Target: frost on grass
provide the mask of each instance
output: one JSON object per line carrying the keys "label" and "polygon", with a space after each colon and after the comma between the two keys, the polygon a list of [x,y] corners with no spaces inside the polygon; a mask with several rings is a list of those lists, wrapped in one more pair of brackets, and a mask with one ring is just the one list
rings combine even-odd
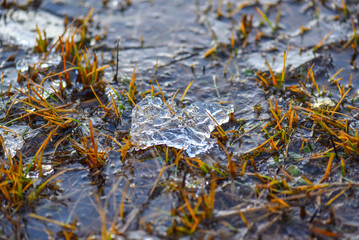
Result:
{"label": "frost on grass", "polygon": [[[210,149],[216,141],[210,138],[210,134],[214,129],[217,124],[221,125],[229,121],[229,113],[233,112],[233,105],[225,106],[216,103],[196,102],[182,109],[176,107],[175,102],[167,101],[168,106],[158,97],[146,97],[132,110],[131,141],[137,148],[145,148],[156,145],[168,145],[166,146],[185,150],[191,158]],[[217,122],[217,123],[208,115],[210,114]]]}

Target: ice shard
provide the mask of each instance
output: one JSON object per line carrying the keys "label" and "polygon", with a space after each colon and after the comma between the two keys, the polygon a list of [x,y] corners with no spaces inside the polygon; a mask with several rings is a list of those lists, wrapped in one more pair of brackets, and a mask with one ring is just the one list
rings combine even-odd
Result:
{"label": "ice shard", "polygon": [[[175,103],[167,100],[167,104],[163,102],[161,98],[157,97],[146,97],[133,109],[132,114],[131,132],[130,133],[132,144],[141,149],[156,145],[167,145],[167,146],[185,150],[190,157],[194,157],[198,154],[202,153],[213,147],[215,140],[210,138],[210,134],[214,129],[217,124],[221,125],[229,121],[229,114],[233,112],[233,105],[223,105],[215,103],[200,102],[196,102],[182,109],[177,107]],[[212,118],[216,120],[215,122]]]}

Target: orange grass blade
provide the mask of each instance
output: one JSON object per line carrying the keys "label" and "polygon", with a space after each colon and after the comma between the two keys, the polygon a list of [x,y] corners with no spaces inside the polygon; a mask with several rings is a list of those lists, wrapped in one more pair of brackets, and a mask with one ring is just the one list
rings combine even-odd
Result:
{"label": "orange grass blade", "polygon": [[314,226],[310,227],[310,231],[316,234],[322,235],[327,237],[336,238],[339,236],[338,234],[324,229],[317,227],[312,227]]}
{"label": "orange grass blade", "polygon": [[90,135],[92,144],[93,145],[93,149],[95,154],[95,157],[97,160],[98,156],[97,142],[94,136],[93,128],[91,120],[89,120]]}
{"label": "orange grass blade", "polygon": [[273,32],[275,32],[275,29],[272,25],[268,18],[265,14],[266,13],[264,13],[259,9],[261,8],[256,7],[256,9],[258,12],[267,23],[269,25]]}
{"label": "orange grass blade", "polygon": [[205,111],[210,118],[216,123],[216,127],[217,126],[219,131],[222,136],[223,137],[227,136],[225,132],[215,119],[206,109]]}
{"label": "orange grass blade", "polygon": [[112,98],[113,108],[114,110],[117,118],[119,118],[119,115],[116,102],[112,94],[110,92],[111,100]]}
{"label": "orange grass blade", "polygon": [[348,188],[343,189],[343,190],[336,195],[326,203],[326,206],[328,206],[339,197],[347,191],[350,187],[351,183],[349,181],[349,185]]}
{"label": "orange grass blade", "polygon": [[343,12],[344,16],[347,17],[347,11],[346,7],[345,0],[342,0],[342,4]]}
{"label": "orange grass blade", "polygon": [[327,166],[324,177],[321,179],[319,183],[321,183],[328,178],[331,168],[333,160],[335,156],[335,153],[331,153],[330,157],[329,158]]}
{"label": "orange grass blade", "polygon": [[313,52],[315,52],[318,48],[322,46],[325,41],[331,34],[334,30],[333,28],[318,44],[313,48]]}
{"label": "orange grass blade", "polygon": [[[97,68],[87,74],[86,77],[88,77],[95,73],[97,73],[105,69],[111,65],[105,65],[99,68]],[[94,63],[93,67],[96,67]]]}
{"label": "orange grass blade", "polygon": [[280,204],[284,207],[290,207],[290,205],[283,200],[279,198],[275,198],[270,201],[272,202],[279,203]]}
{"label": "orange grass blade", "polygon": [[65,228],[73,230],[74,228],[74,226],[61,222],[56,220],[41,216],[37,215],[33,213],[29,213],[27,216],[27,217],[34,218],[40,220],[57,225],[62,227]]}
{"label": "orange grass blade", "polygon": [[350,87],[342,96],[341,98],[332,112],[331,117],[333,116],[336,111],[339,107],[339,106],[344,99],[347,94],[348,94],[351,89]]}
{"label": "orange grass blade", "polygon": [[184,99],[184,98],[188,91],[191,85],[193,84],[194,80],[192,80],[188,85],[183,94],[180,100],[181,103]]}
{"label": "orange grass blade", "polygon": [[276,78],[266,58],[265,61],[265,62],[269,70],[273,83],[273,84],[276,88],[278,85]]}
{"label": "orange grass blade", "polygon": [[154,78],[159,89],[161,93],[163,100],[163,101],[167,106],[173,114],[177,114],[176,113],[167,103],[163,92],[158,82],[156,77],[154,75]]}
{"label": "orange grass blade", "polygon": [[103,108],[105,112],[108,112],[110,110],[105,106],[104,105],[99,98],[96,93],[92,85],[91,86],[90,85],[91,89],[95,96],[97,100],[100,104],[102,108]]}
{"label": "orange grass blade", "polygon": [[129,87],[129,93],[131,94],[133,88],[135,83],[136,77],[136,73],[135,73],[137,66],[137,62],[136,64],[133,71]]}
{"label": "orange grass blade", "polygon": [[251,227],[250,224],[249,224],[241,210],[238,210],[238,212],[242,220],[248,229],[252,228]]}
{"label": "orange grass blade", "polygon": [[259,74],[259,72],[254,71],[254,72],[260,79],[264,84],[268,86],[269,84],[267,80]]}
{"label": "orange grass blade", "polygon": [[196,223],[197,221],[198,223],[198,219],[195,214],[192,207],[191,206],[186,196],[183,191],[181,191],[183,199],[184,199],[185,203],[186,206],[190,214]]}
{"label": "orange grass blade", "polygon": [[228,17],[232,17],[234,14],[238,12],[242,9],[251,2],[245,2],[247,3],[242,3],[242,4],[238,6],[228,14]]}
{"label": "orange grass blade", "polygon": [[207,51],[204,55],[203,57],[206,58],[209,56],[216,50],[217,46],[216,44],[215,46],[214,46]]}
{"label": "orange grass blade", "polygon": [[332,82],[337,75],[340,74],[340,71],[341,73],[344,68],[339,69],[328,81],[331,82]]}

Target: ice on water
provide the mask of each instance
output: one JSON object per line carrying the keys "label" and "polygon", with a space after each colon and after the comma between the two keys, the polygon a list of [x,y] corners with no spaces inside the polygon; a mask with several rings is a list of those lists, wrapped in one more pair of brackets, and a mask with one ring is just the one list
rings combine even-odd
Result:
{"label": "ice on water", "polygon": [[216,124],[209,114],[216,120],[219,125],[223,124],[229,121],[229,114],[234,111],[232,105],[225,106],[217,103],[196,102],[182,109],[178,108],[175,103],[171,101],[167,101],[168,106],[158,97],[145,97],[132,111],[131,141],[137,148],[145,148],[156,145],[167,145],[167,146],[185,150],[191,158],[210,149],[216,141],[210,138],[210,134],[214,129]]}

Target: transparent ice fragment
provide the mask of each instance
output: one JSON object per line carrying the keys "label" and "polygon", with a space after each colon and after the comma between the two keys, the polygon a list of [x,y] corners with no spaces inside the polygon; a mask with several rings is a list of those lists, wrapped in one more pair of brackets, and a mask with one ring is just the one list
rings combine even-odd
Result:
{"label": "transparent ice fragment", "polygon": [[210,138],[210,134],[214,129],[216,125],[215,121],[210,116],[216,120],[219,125],[223,124],[229,121],[229,114],[233,112],[233,105],[224,106],[216,103],[196,102],[182,109],[176,107],[175,102],[167,101],[168,106],[158,97],[146,97],[132,110],[131,141],[137,148],[145,148],[156,145],[167,145],[167,146],[185,150],[191,158],[210,149],[216,141]]}
{"label": "transparent ice fragment", "polygon": [[38,54],[26,55],[21,58],[17,61],[16,62],[16,69],[22,73],[29,71],[30,67],[42,69],[47,69],[47,68],[59,65],[61,61],[61,56],[57,54],[51,53],[50,53],[45,60],[43,59],[44,55],[45,54]]}
{"label": "transparent ice fragment", "polygon": [[327,109],[325,108],[335,107],[336,104],[335,103],[333,100],[327,97],[319,97],[314,101],[316,102],[312,102],[312,107],[316,109],[318,108]]}
{"label": "transparent ice fragment", "polygon": [[17,151],[23,146],[24,142],[24,141],[20,136],[20,135],[15,132],[17,131],[9,131],[6,129],[0,128],[0,136],[2,139],[3,144],[1,146],[5,152],[6,156],[10,158],[13,158],[16,154]]}
{"label": "transparent ice fragment", "polygon": [[44,28],[46,31],[46,35],[48,39],[57,39],[63,33],[65,28],[63,23],[63,19],[47,12],[39,9],[35,11],[29,9],[25,10],[15,9],[11,9],[5,13],[7,14],[1,14],[0,17],[0,39],[2,43],[13,45],[21,46],[27,48],[32,48],[36,45],[36,41],[37,35],[36,26],[42,31]]}

